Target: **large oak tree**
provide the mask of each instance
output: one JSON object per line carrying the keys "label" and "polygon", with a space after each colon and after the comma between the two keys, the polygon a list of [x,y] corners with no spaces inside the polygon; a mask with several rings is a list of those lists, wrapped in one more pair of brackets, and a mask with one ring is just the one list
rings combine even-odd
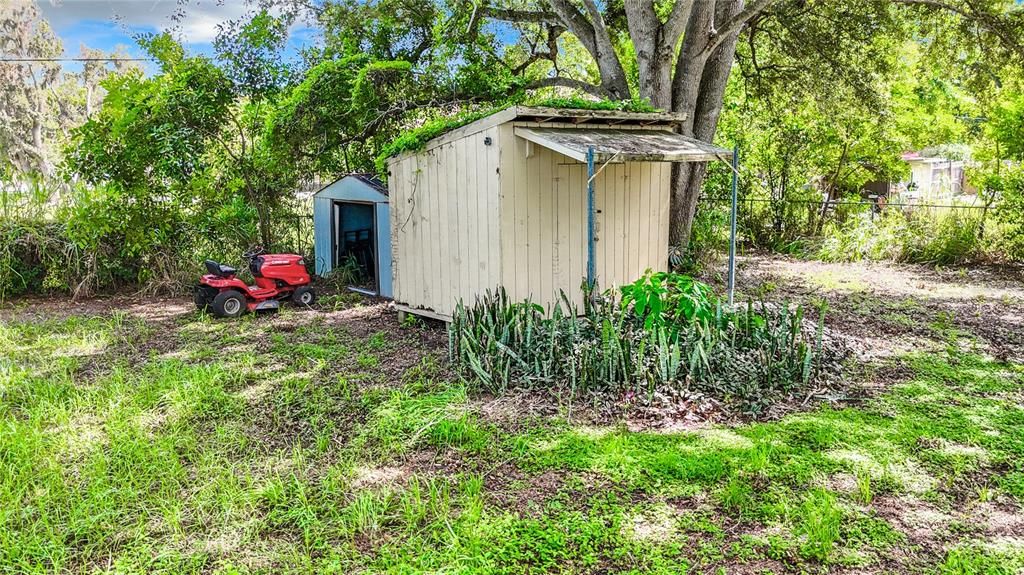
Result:
{"label": "large oak tree", "polygon": [[[787,18],[791,36],[800,36],[801,14],[826,11],[841,27],[845,18],[851,26],[864,24],[864,18],[884,18],[895,10],[911,10],[909,17],[924,20],[936,14],[957,19],[952,25],[964,28],[966,41],[986,41],[1019,55],[1024,15],[1012,0],[860,0],[845,3],[826,0],[624,0],[599,2],[595,0],[531,0],[526,2],[488,0],[481,6],[473,5],[473,14],[515,25],[525,37],[547,37],[548,42],[531,41],[531,60],[546,59],[552,63],[551,74],[534,82],[532,86],[563,86],[610,99],[644,98],[656,107],[687,115],[680,131],[686,135],[711,142],[714,138],[722,108],[725,88],[733,67],[737,44],[743,31],[773,17]],[[706,169],[705,164],[682,164],[675,166],[671,213],[671,244],[677,247],[686,244]],[[557,37],[569,33],[589,54],[598,73],[592,82],[562,71],[558,65],[559,52]],[[826,38],[813,38],[799,48],[805,58],[825,57],[831,49]],[[629,70],[636,70],[635,89],[631,87]]]}

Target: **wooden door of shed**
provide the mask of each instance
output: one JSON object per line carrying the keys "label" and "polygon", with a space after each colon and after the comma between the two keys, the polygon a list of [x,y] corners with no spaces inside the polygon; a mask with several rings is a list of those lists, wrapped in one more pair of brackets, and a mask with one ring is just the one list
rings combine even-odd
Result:
{"label": "wooden door of shed", "polygon": [[[648,269],[665,270],[667,258],[667,233],[669,164],[632,162],[605,165],[595,177],[595,247],[597,281],[600,289],[614,288],[636,280]],[[577,304],[582,305],[581,282],[586,278],[587,258],[587,169],[585,164],[563,163],[558,168],[555,244],[552,266],[557,286],[568,286],[567,292]]]}
{"label": "wooden door of shed", "polygon": [[[581,287],[586,278],[587,270],[587,193],[586,188],[587,170],[585,164],[559,163],[557,169],[556,184],[553,190],[555,195],[553,206],[555,211],[551,268],[556,292],[553,297],[558,298],[557,290],[563,290],[581,311],[583,299]],[[597,228],[600,229],[600,217]]]}

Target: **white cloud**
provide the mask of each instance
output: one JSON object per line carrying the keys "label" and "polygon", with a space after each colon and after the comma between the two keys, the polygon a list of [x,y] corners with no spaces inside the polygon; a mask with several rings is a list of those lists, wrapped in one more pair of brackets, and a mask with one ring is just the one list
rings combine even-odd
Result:
{"label": "white cloud", "polygon": [[182,41],[188,43],[207,43],[213,40],[217,33],[217,25],[231,19],[236,19],[251,11],[243,0],[40,0],[38,4],[44,16],[56,30],[62,30],[74,27],[86,21],[117,22],[132,32],[146,30],[171,31]]}

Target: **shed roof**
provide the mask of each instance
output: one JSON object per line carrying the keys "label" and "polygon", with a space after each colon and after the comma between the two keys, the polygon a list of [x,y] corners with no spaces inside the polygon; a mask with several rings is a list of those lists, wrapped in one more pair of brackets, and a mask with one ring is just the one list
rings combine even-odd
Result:
{"label": "shed roof", "polygon": [[671,112],[635,112],[616,110],[567,108],[513,105],[464,123],[456,122],[420,144],[411,144],[404,148],[385,150],[389,162],[409,154],[416,154],[501,124],[510,122],[549,123],[569,123],[582,126],[598,124],[603,126],[614,125],[626,125],[670,129],[683,123],[687,118],[687,114]]}
{"label": "shed roof", "polygon": [[348,175],[357,179],[381,193],[388,196],[388,187],[377,175],[370,173],[354,173]]}
{"label": "shed roof", "polygon": [[504,121],[515,120],[523,120],[539,122],[560,122],[585,123],[592,122],[604,124],[629,123],[650,125],[655,124],[680,124],[685,121],[687,117],[686,113],[664,112],[635,112],[619,110],[615,110],[576,108],[559,108],[539,106],[513,106],[503,111],[512,116]]}
{"label": "shed roof", "polygon": [[361,184],[386,197],[388,196],[388,187],[376,175],[368,173],[351,173],[342,176],[324,186],[312,195],[317,196],[336,189],[338,184],[349,179],[354,180]]}
{"label": "shed roof", "polygon": [[516,126],[515,135],[579,161],[586,161],[588,150],[593,148],[595,162],[610,163],[633,161],[678,162],[702,162],[728,158],[733,152],[668,130],[642,129],[638,130],[600,129],[579,127],[565,128],[549,128]]}

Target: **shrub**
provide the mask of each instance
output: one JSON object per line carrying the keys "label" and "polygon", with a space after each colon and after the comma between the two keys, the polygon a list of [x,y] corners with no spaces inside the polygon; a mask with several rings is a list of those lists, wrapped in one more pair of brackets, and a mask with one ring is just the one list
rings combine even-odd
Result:
{"label": "shrub", "polygon": [[622,296],[621,305],[628,307],[632,305],[633,314],[643,320],[645,328],[650,328],[654,326],[678,328],[697,322],[706,327],[723,319],[716,316],[721,309],[710,287],[694,280],[690,276],[668,273],[654,273],[648,272],[634,283],[621,288]]}
{"label": "shrub", "polygon": [[[0,183],[0,296],[0,301],[25,293],[67,293],[77,296],[93,295],[102,289],[130,287],[149,292],[177,293],[185,291],[200,271],[203,259],[210,258],[225,261],[237,261],[241,253],[257,241],[256,212],[238,196],[230,196],[206,205],[197,205],[191,200],[179,203],[167,197],[141,205],[109,188],[51,183],[47,190],[36,186],[23,190],[20,186]],[[288,242],[284,250],[309,243],[295,227],[295,217],[287,213],[279,213],[277,236]]]}
{"label": "shrub", "polygon": [[78,287],[75,281],[85,276],[89,264],[88,259],[67,236],[66,227],[58,223],[38,222],[8,221],[0,223],[0,302],[10,296],[31,291],[36,292],[46,290],[73,290]]}
{"label": "shrub", "polygon": [[979,210],[950,208],[939,212],[916,210],[906,212],[890,209],[873,218],[867,213],[851,219],[844,224],[827,229],[817,254],[822,260],[845,262],[867,260],[886,260],[908,263],[948,265],[975,261],[992,255],[992,249],[987,247],[979,232],[982,215]]}
{"label": "shrub", "polygon": [[574,397],[585,394],[606,393],[640,396],[693,389],[739,403],[747,411],[758,412],[799,386],[806,385],[816,374],[821,346],[821,325],[805,325],[803,308],[750,303],[737,310],[727,309],[713,294],[709,287],[682,275],[649,273],[619,293],[590,294],[582,314],[565,294],[549,313],[530,301],[512,302],[502,288],[488,293],[469,307],[460,303],[450,328],[450,350],[453,362],[475,383],[492,393],[501,393],[512,387],[557,389]]}
{"label": "shrub", "polygon": [[1008,257],[1015,260],[1024,260],[1024,167],[1017,166],[1000,178],[999,187],[1002,197],[996,213],[998,220],[1005,226],[1005,235],[1003,241]]}

